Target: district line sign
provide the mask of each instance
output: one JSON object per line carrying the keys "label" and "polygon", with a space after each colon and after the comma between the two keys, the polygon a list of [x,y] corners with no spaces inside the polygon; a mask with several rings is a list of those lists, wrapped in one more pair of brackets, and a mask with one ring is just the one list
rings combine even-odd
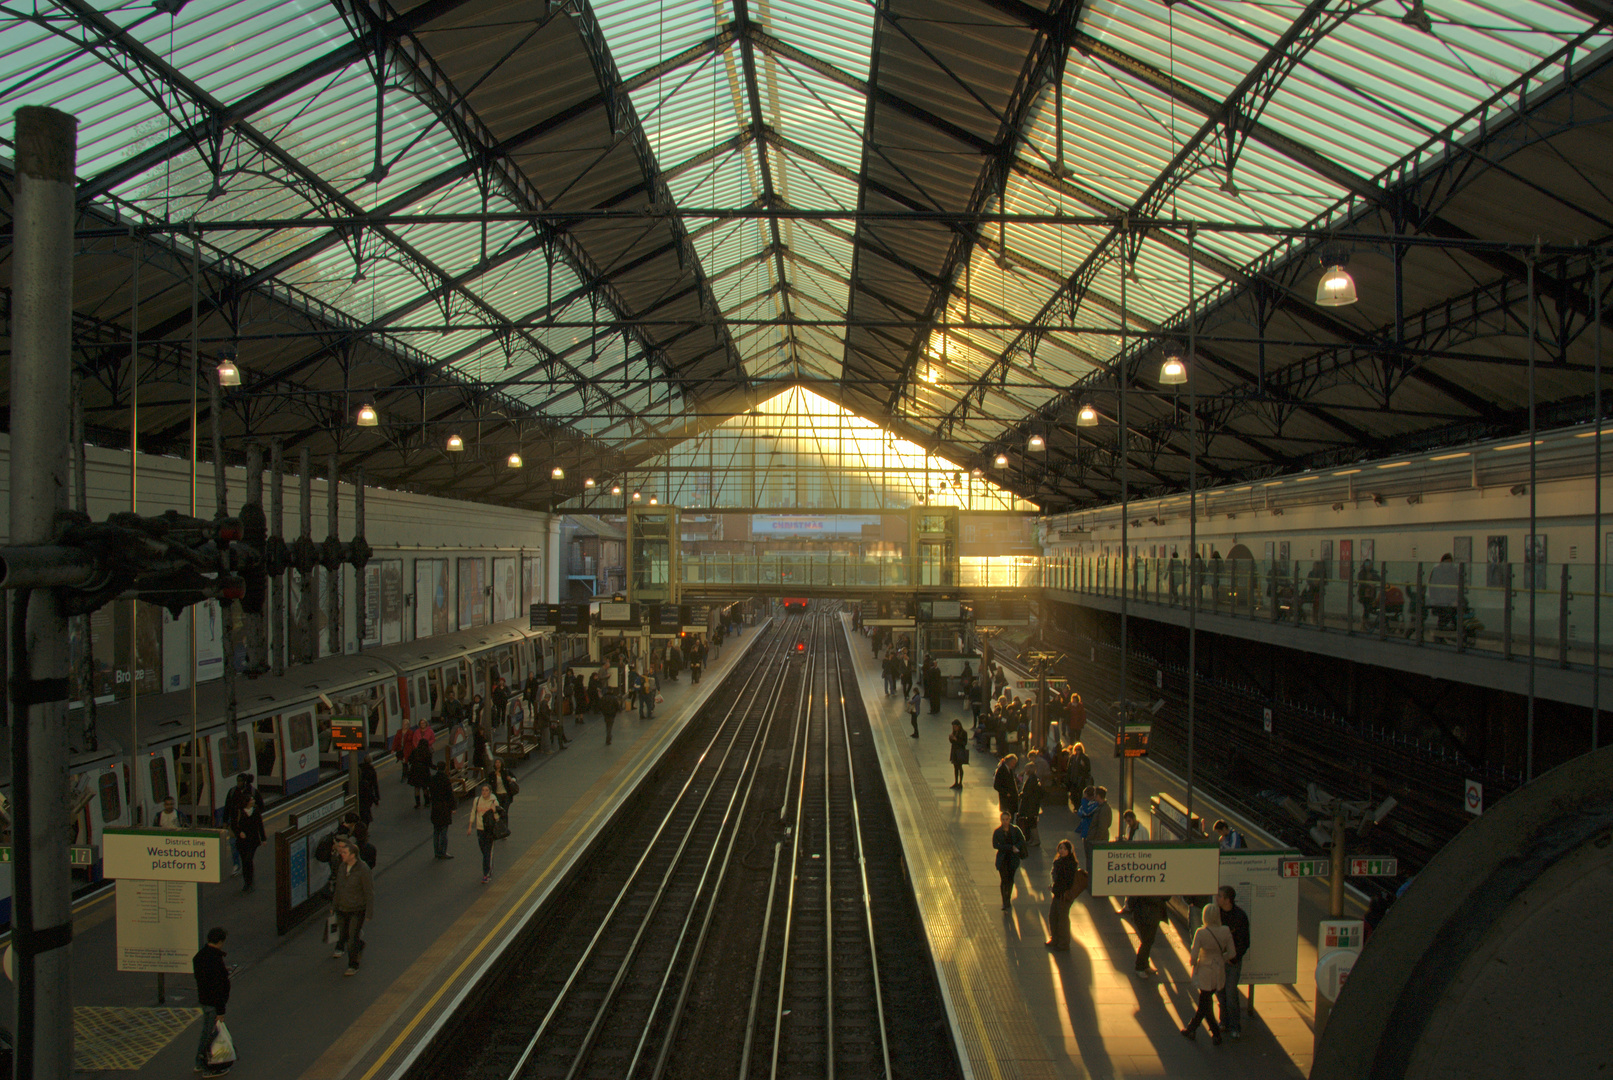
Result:
{"label": "district line sign", "polygon": [[1212,896],[1219,887],[1219,846],[1213,843],[1154,843],[1141,845],[1121,844],[1094,844],[1093,849],[1094,870],[1091,877],[1092,894],[1096,896]]}
{"label": "district line sign", "polygon": [[216,831],[182,830],[168,831],[107,829],[102,833],[103,874],[108,878],[215,883],[222,881],[226,861],[223,835]]}

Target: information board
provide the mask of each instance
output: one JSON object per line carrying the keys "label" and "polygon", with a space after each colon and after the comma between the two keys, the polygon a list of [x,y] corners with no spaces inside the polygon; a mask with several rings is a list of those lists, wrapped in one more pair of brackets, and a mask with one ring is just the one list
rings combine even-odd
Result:
{"label": "information board", "polygon": [[103,831],[103,875],[116,879],[130,878],[151,881],[178,881],[218,883],[227,864],[223,836],[217,831],[158,831],[108,828]]}
{"label": "information board", "polygon": [[193,882],[121,879],[115,885],[117,971],[191,974],[192,958],[200,947],[198,886]]}
{"label": "information board", "polygon": [[572,632],[586,630],[589,625],[589,610],[585,605],[565,604],[531,604],[529,608],[529,629],[551,628]]}
{"label": "information board", "polygon": [[638,603],[620,602],[600,602],[598,616],[600,625],[609,626],[636,626],[640,623]]}
{"label": "information board", "polygon": [[1214,894],[1219,885],[1219,848],[1214,844],[1158,843],[1146,845],[1095,844],[1093,848],[1095,869],[1090,881],[1093,896],[1126,896],[1137,895],[1160,896],[1208,896]]}
{"label": "information board", "polygon": [[364,750],[365,740],[364,722],[358,718],[337,718],[333,717],[330,722],[331,745],[336,749],[343,751]]}
{"label": "information board", "polygon": [[1281,864],[1282,876],[1290,878],[1315,877],[1331,877],[1331,862],[1327,859],[1311,859],[1287,858]]}
{"label": "information board", "polygon": [[1283,873],[1284,863],[1298,853],[1290,851],[1256,851],[1244,849],[1220,852],[1219,885],[1232,887],[1236,892],[1236,903],[1250,918],[1250,944],[1241,966],[1240,983],[1293,985],[1298,979],[1298,880]]}

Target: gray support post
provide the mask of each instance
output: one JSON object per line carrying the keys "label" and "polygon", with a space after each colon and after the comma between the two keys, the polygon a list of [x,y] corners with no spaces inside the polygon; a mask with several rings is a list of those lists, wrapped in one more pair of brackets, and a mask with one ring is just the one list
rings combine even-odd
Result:
{"label": "gray support post", "polygon": [[1417,601],[1415,619],[1415,641],[1418,646],[1423,646],[1425,639],[1425,627],[1426,593],[1424,581],[1423,563],[1419,561],[1417,565],[1416,588]]}
{"label": "gray support post", "polygon": [[1466,625],[1468,569],[1468,562],[1458,563],[1457,601],[1456,620],[1456,644],[1457,652],[1462,653],[1466,651]]}
{"label": "gray support post", "polygon": [[[73,1040],[70,889],[68,743],[60,736],[65,727],[69,669],[68,625],[50,590],[22,590],[12,600],[10,699],[13,850],[13,956],[15,1076],[40,1080],[67,1080],[72,1074]],[[54,543],[59,513],[66,509],[73,291],[73,235],[76,120],[48,107],[23,107],[16,110],[10,387],[11,429],[10,541],[13,545]]]}
{"label": "gray support post", "polygon": [[[311,663],[317,656],[317,647],[315,623],[318,572],[316,568],[299,574],[299,590],[298,641],[303,663]],[[311,540],[312,518],[311,459],[309,449],[303,448],[299,454],[300,484],[300,538]]]}
{"label": "gray support post", "polygon": [[1380,640],[1385,640],[1387,636],[1387,597],[1389,585],[1387,570],[1388,564],[1386,560],[1380,562],[1379,577],[1377,592],[1377,635]]}
{"label": "gray support post", "polygon": [[[342,616],[342,596],[343,574],[340,564],[334,570],[327,570],[327,635],[328,647],[332,655],[342,655],[344,651]],[[339,535],[339,502],[338,457],[333,454],[328,457],[327,471],[328,477],[327,500],[328,536],[334,539]]]}
{"label": "gray support post", "polygon": [[[270,642],[271,667],[275,675],[283,675],[286,667],[287,653],[287,638],[286,603],[290,572],[283,570],[269,580],[271,637]],[[271,486],[269,504],[269,538],[282,541],[276,547],[284,551],[284,529],[283,489],[284,475],[284,441],[277,437],[271,440]]]}
{"label": "gray support post", "polygon": [[[75,618],[80,644],[80,661],[75,674],[77,695],[83,709],[81,733],[81,742],[84,750],[98,749],[97,708],[93,684],[93,655],[90,616],[86,614]],[[76,369],[72,375],[72,399],[70,440],[73,467],[74,509],[88,518],[87,471],[81,379]],[[136,645],[138,634],[130,630],[130,668],[132,675],[138,672]],[[130,687],[131,701],[137,690],[137,679],[131,676]],[[130,806],[134,807],[136,801],[130,798]]]}
{"label": "gray support post", "polygon": [[1347,569],[1345,603],[1345,630],[1347,634],[1354,634],[1354,605],[1356,578],[1355,566],[1353,560]]}
{"label": "gray support post", "polygon": [[[234,612],[234,601],[220,597],[219,601],[223,660],[223,677],[226,689],[225,717],[228,732],[233,739],[237,733],[237,711]],[[229,498],[226,469],[223,457],[220,417],[221,393],[217,377],[206,377],[209,389],[210,431],[217,517],[228,517]]]}
{"label": "gray support post", "polygon": [[[356,650],[362,652],[366,634],[367,612],[367,589],[365,577],[366,571],[365,567],[355,565],[355,611],[357,631]],[[365,512],[364,475],[362,469],[357,469],[353,477],[354,491],[355,540],[365,537]]]}
{"label": "gray support post", "polygon": [[[245,618],[249,667],[254,671],[261,671],[267,667],[267,642],[265,614],[261,609],[256,615],[247,614]],[[255,439],[247,443],[246,490],[246,503],[263,508],[263,445]]]}
{"label": "gray support post", "polygon": [[1512,628],[1514,600],[1513,593],[1513,564],[1509,562],[1502,565],[1504,574],[1503,587],[1503,655],[1505,659],[1513,659],[1513,632]]}
{"label": "gray support post", "polygon": [[[1560,566],[1560,583],[1558,625],[1558,667],[1566,669],[1568,666],[1568,629],[1569,607],[1569,566],[1565,563]],[[1593,679],[1600,677],[1593,662],[1592,669]]]}

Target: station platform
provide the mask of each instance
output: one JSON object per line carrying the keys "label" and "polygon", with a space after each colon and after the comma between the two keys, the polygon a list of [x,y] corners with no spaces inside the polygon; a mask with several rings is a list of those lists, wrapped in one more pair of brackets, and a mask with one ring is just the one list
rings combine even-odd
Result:
{"label": "station platform", "polygon": [[[727,640],[698,685],[664,682],[654,719],[640,720],[634,708],[616,718],[612,746],[605,745],[605,724],[596,717],[565,723],[571,745],[547,756],[535,756],[512,770],[522,789],[510,807],[511,838],[496,845],[492,883],[482,885],[478,845],[465,832],[466,810],[459,810],[448,843],[453,862],[432,858],[429,810],[416,808],[395,762],[378,763],[382,795],[370,836],[377,849],[375,919],[366,923],[363,967],[350,979],[322,939],[322,912],[281,937],[275,936],[272,843],[258,850],[256,890],[243,895],[239,877],[202,888],[202,927],[227,927],[227,964],[238,965],[226,1018],[241,1057],[230,1075],[248,1080],[387,1080],[405,1073],[480,976],[489,969],[715,690],[720,680],[760,638],[766,623]],[[75,914],[74,960],[77,1075],[157,1080],[192,1075],[199,1020],[194,981],[189,975],[168,975],[165,1006],[157,1005],[157,975],[116,972],[114,900],[108,895],[82,904]],[[270,813],[269,834],[284,826],[290,803]]]}
{"label": "station platform", "polygon": [[[998,824],[998,799],[990,783],[998,760],[973,748],[962,791],[953,790],[946,736],[955,717],[969,727],[973,719],[961,699],[943,699],[940,714],[920,711],[920,739],[914,740],[899,696],[886,696],[867,638],[850,630],[849,616],[843,620],[954,1035],[966,1077],[1035,1080],[1103,1080],[1132,1077],[1297,1079],[1308,1075],[1312,1061],[1317,922],[1327,913],[1327,888],[1313,879],[1300,881],[1298,986],[1256,986],[1252,1013],[1246,1004],[1242,1039],[1212,1047],[1207,1030],[1191,1045],[1178,1034],[1196,1009],[1184,923],[1176,916],[1162,926],[1151,955],[1156,977],[1143,981],[1132,974],[1138,940],[1117,899],[1083,894],[1071,908],[1072,952],[1057,955],[1046,948],[1050,869],[1058,839],[1077,839],[1073,812],[1050,798],[1041,817],[1041,841],[1022,865],[1010,913],[1002,913],[990,836]],[[1180,779],[1144,759],[1134,772],[1144,822],[1149,793],[1184,794]],[[1212,822],[1219,813],[1243,832],[1250,847],[1276,847],[1276,839],[1248,826],[1199,791],[1194,808]],[[1119,762],[1111,756],[1092,753],[1095,781],[1118,794]],[[1345,915],[1358,918],[1364,905],[1351,895]]]}

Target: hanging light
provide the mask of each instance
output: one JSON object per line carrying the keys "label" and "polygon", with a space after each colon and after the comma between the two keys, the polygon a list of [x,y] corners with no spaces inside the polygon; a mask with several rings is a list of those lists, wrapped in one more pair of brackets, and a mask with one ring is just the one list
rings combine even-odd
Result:
{"label": "hanging light", "polygon": [[984,470],[978,466],[971,469],[971,476],[975,478],[981,478],[984,474]]}
{"label": "hanging light", "polygon": [[1040,434],[1034,434],[1029,437],[1027,444],[1029,450],[1034,451],[1040,451],[1045,449],[1045,438]]}
{"label": "hanging light", "polygon": [[1329,307],[1350,305],[1357,302],[1357,294],[1355,282],[1342,264],[1332,264],[1325,268],[1318,285],[1315,301],[1317,305]]}
{"label": "hanging light", "polygon": [[372,404],[366,403],[359,408],[356,415],[356,426],[373,427],[378,426],[379,422],[378,414]]}
{"label": "hanging light", "polygon": [[611,486],[610,493],[614,496],[619,496],[622,492],[621,484],[614,484]]}
{"label": "hanging light", "polygon": [[523,467],[523,459],[519,452],[512,452],[508,457],[507,462],[507,466],[512,469],[518,469]]}
{"label": "hanging light", "polygon": [[591,489],[595,487],[596,483],[592,477],[585,477],[584,484],[585,489]]}
{"label": "hanging light", "polygon": [[994,466],[999,469],[1004,468],[1008,465],[1009,461],[1008,456],[1004,453],[998,453],[995,457],[993,461]]}
{"label": "hanging light", "polygon": [[565,475],[563,468],[557,465],[551,469],[551,478],[556,481],[564,479]]}
{"label": "hanging light", "polygon": [[631,498],[633,502],[637,502],[641,500],[641,494],[639,491],[635,490],[632,494]]}
{"label": "hanging light", "polygon": [[463,439],[459,433],[451,433],[446,442],[446,452],[462,452],[464,449],[464,443]]}
{"label": "hanging light", "polygon": [[1089,403],[1082,405],[1078,413],[1077,420],[1077,426],[1084,427],[1098,426],[1099,416],[1094,406]]}
{"label": "hanging light", "polygon": [[234,350],[227,350],[220,353],[220,361],[217,366],[217,378],[219,387],[232,387],[241,385],[240,371],[234,362]]}
{"label": "hanging light", "polygon": [[1187,380],[1187,371],[1186,364],[1179,355],[1171,355],[1166,358],[1160,369],[1159,382],[1166,385],[1178,385],[1185,384]]}
{"label": "hanging light", "polygon": [[649,501],[649,505],[654,506],[659,505],[658,497],[652,496]]}

